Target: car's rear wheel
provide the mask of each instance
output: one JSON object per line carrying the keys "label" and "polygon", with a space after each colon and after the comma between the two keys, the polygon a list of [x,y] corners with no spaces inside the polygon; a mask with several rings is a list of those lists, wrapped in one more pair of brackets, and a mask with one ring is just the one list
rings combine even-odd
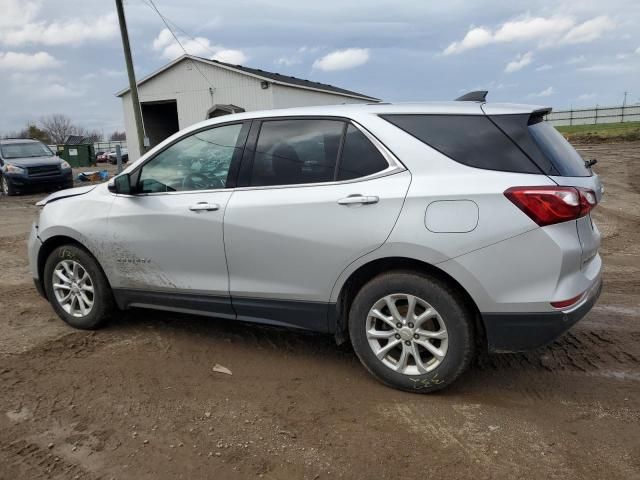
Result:
{"label": "car's rear wheel", "polygon": [[404,390],[426,393],[442,389],[458,378],[468,366],[472,356],[474,343],[473,317],[458,292],[445,283],[433,278],[413,272],[399,271],[380,275],[363,286],[354,299],[349,313],[349,331],[354,350],[363,364],[374,376],[387,385]]}
{"label": "car's rear wheel", "polygon": [[8,196],[12,196],[16,194],[16,192],[14,188],[7,179],[3,176],[1,176],[0,179],[0,192],[4,195]]}
{"label": "car's rear wheel", "polygon": [[95,259],[84,250],[74,245],[63,245],[53,250],[47,259],[44,270],[44,285],[48,299],[56,312],[64,321],[75,328],[84,329],[93,329],[97,328],[106,321],[114,310],[114,303],[111,290],[105,276]]}

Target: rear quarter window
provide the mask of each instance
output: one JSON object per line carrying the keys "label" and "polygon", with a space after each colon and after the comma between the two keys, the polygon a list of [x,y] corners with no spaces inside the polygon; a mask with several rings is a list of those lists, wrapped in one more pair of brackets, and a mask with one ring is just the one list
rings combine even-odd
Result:
{"label": "rear quarter window", "polygon": [[487,117],[483,115],[445,115],[401,114],[399,115],[382,115],[383,118],[428,145],[454,160],[465,165],[477,168],[492,170],[522,173],[538,174],[543,173],[537,165]]}

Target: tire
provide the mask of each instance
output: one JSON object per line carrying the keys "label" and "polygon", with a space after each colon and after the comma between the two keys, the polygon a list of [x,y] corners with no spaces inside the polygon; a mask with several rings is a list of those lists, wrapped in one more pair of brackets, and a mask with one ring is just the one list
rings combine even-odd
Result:
{"label": "tire", "polygon": [[[401,390],[420,393],[428,393],[443,389],[456,380],[467,368],[474,353],[474,315],[465,305],[461,295],[447,284],[437,279],[411,271],[397,271],[379,275],[364,285],[356,295],[349,312],[349,334],[354,349],[359,359],[371,374],[384,384]],[[411,298],[415,298],[414,316],[407,315]],[[397,314],[390,325],[391,312],[389,301],[395,306]],[[393,342],[395,346],[390,349],[388,355],[381,352]],[[389,339],[374,338],[373,335],[389,337]],[[415,360],[414,351],[420,358],[420,363]],[[377,305],[376,315],[369,315]],[[381,359],[374,352],[374,347],[379,355],[384,355]],[[428,349],[424,346],[427,342],[432,346]]]}
{"label": "tire", "polygon": [[10,181],[9,183],[3,175],[1,178],[0,176],[0,193],[7,196],[13,196],[17,194],[15,188],[11,185]]}
{"label": "tire", "polygon": [[[105,276],[95,259],[84,250],[74,245],[63,245],[53,250],[46,261],[44,271],[44,287],[49,301],[60,318],[73,327],[80,329],[96,329],[109,319],[115,307],[111,289]],[[77,298],[74,305],[73,300],[64,302],[62,296],[68,291],[81,296],[80,289],[85,294],[84,298]],[[69,280],[75,280],[66,282],[56,272],[59,268],[63,276]],[[74,279],[72,274],[74,265],[77,265],[77,275]],[[79,280],[84,277],[83,272],[88,275],[89,282]],[[88,306],[87,299],[92,301],[91,307],[83,309],[81,305]],[[54,285],[64,285],[70,288],[53,287]],[[93,287],[93,296],[91,293],[87,286]]]}

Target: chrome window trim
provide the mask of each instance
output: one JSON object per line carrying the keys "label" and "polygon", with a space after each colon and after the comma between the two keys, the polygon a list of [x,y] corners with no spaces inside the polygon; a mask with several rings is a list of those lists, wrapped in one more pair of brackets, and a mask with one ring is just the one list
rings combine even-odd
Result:
{"label": "chrome window trim", "polygon": [[[364,134],[367,138],[382,155],[387,162],[388,166],[387,168],[376,173],[361,177],[345,180],[294,184],[255,186],[237,187],[200,190],[142,193],[131,195],[118,195],[116,196],[139,197],[166,195],[199,194],[204,194],[225,191],[230,192],[256,190],[311,187],[341,185],[362,182],[392,175],[407,170],[407,169],[393,153],[379,140],[364,127],[354,120],[350,119],[342,119],[346,124],[351,124]],[[257,119],[252,119],[266,121],[279,119],[279,117],[264,117]],[[339,119],[336,117],[326,116],[327,119]],[[304,119],[304,117],[299,117],[299,119]]]}

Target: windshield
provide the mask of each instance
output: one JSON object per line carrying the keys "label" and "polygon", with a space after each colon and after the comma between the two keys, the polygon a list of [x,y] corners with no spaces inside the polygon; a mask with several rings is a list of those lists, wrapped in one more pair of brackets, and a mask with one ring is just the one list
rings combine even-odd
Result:
{"label": "windshield", "polygon": [[5,144],[0,146],[3,158],[7,159],[18,158],[27,158],[47,156],[53,156],[52,151],[44,144],[37,142],[29,142],[27,143],[17,143]]}
{"label": "windshield", "polygon": [[530,124],[528,128],[532,138],[545,155],[555,166],[561,176],[579,177],[590,176],[591,172],[585,165],[584,161],[580,155],[564,137],[551,125],[544,121],[539,121],[538,123]]}

